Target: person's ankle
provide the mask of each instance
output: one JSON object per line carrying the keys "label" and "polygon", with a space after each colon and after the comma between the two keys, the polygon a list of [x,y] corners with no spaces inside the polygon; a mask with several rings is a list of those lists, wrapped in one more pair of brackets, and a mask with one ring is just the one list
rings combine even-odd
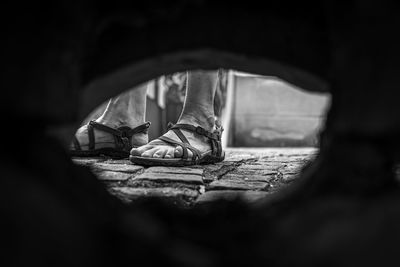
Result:
{"label": "person's ankle", "polygon": [[138,133],[133,135],[131,139],[131,143],[133,147],[139,147],[147,144],[149,140],[148,139],[148,133],[146,132],[141,132],[143,133]]}
{"label": "person's ankle", "polygon": [[201,116],[189,114],[182,114],[177,123],[186,124],[190,124],[194,126],[199,126],[203,128],[208,131],[213,131],[213,130],[215,126],[215,119],[214,115],[209,114],[211,115],[205,116],[203,115]]}
{"label": "person's ankle", "polygon": [[95,121],[97,122],[105,125],[115,129],[123,126],[127,126],[131,128],[134,128],[144,123],[145,123],[144,118],[144,116],[135,117],[133,120],[133,118],[129,118],[125,116],[120,115],[122,116],[114,115],[116,116],[108,117],[100,117]]}

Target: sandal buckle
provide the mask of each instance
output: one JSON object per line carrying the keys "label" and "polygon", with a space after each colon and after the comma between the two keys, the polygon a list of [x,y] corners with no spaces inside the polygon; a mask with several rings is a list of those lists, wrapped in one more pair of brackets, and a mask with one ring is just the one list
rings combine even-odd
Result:
{"label": "sandal buckle", "polygon": [[195,132],[201,135],[207,136],[207,131],[202,128],[203,127],[197,126],[195,130]]}
{"label": "sandal buckle", "polygon": [[121,138],[123,146],[124,149],[128,149],[129,151],[130,147],[130,143],[128,137],[124,136],[122,137]]}
{"label": "sandal buckle", "polygon": [[217,126],[219,127],[216,127],[215,134],[217,137],[218,141],[221,141],[221,137],[224,130],[225,129],[221,126]]}

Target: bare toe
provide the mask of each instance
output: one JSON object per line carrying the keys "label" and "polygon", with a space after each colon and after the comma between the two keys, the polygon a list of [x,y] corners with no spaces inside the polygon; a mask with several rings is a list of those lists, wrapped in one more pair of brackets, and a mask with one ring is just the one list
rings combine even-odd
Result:
{"label": "bare toe", "polygon": [[142,152],[139,151],[139,148],[133,148],[130,152],[131,155],[134,156],[140,156]]}
{"label": "bare toe", "polygon": [[146,151],[150,150],[151,149],[155,147],[149,145],[145,145],[137,148],[133,148],[130,153],[131,153],[132,156],[140,156]]}
{"label": "bare toe", "polygon": [[175,149],[171,147],[172,148],[168,148],[168,150],[165,155],[164,158],[174,158]]}
{"label": "bare toe", "polygon": [[193,152],[192,151],[188,149],[188,157],[190,160],[193,156]]}
{"label": "bare toe", "polygon": [[154,148],[147,150],[142,153],[141,156],[144,157],[153,157],[154,153],[158,151],[160,149],[158,148]]}
{"label": "bare toe", "polygon": [[[174,153],[174,157],[177,158],[182,158],[183,156],[183,148],[181,146],[177,146],[175,149]],[[189,149],[187,149],[188,159],[189,157],[189,159],[193,157],[193,154],[191,150]]]}
{"label": "bare toe", "polygon": [[174,157],[177,158],[181,158],[183,155],[183,148],[181,146],[177,146],[175,149],[174,153]]}
{"label": "bare toe", "polygon": [[159,150],[154,153],[153,156],[155,158],[163,158],[167,152],[167,149],[163,148],[159,148]]}

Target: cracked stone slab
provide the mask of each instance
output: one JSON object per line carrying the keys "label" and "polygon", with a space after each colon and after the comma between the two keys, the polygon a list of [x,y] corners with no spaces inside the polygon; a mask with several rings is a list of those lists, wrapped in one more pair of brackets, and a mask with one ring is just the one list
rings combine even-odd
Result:
{"label": "cracked stone slab", "polygon": [[107,171],[101,171],[95,173],[99,180],[106,181],[125,181],[132,177],[133,177],[133,175],[128,173],[121,172]]}
{"label": "cracked stone slab", "polygon": [[286,157],[272,157],[264,158],[258,161],[258,163],[263,164],[271,164],[271,162],[282,163],[292,163],[290,162],[304,163],[308,161],[312,160],[312,158],[304,156],[298,156],[288,157],[284,156]]}
{"label": "cracked stone slab", "polygon": [[223,179],[211,182],[208,187],[208,190],[266,190],[269,188],[269,184],[265,182],[253,181],[247,181],[243,179],[240,179],[230,178],[228,179]]}
{"label": "cracked stone slab", "polygon": [[255,170],[261,170],[274,171],[282,165],[280,164],[276,164],[272,163],[272,164],[265,163],[261,163],[257,162],[257,164],[245,164],[241,165],[238,169]]}
{"label": "cracked stone slab", "polygon": [[222,162],[208,165],[204,165],[204,172],[216,174],[216,173],[225,172],[226,170],[230,170],[235,169],[238,165],[238,163],[234,162],[227,162],[226,161]]}
{"label": "cracked stone slab", "polygon": [[285,174],[295,174],[300,173],[302,169],[304,166],[304,164],[292,163],[285,163],[287,164],[283,164],[279,169],[279,171]]}
{"label": "cracked stone slab", "polygon": [[133,163],[128,159],[106,159],[106,160],[102,162],[104,163],[111,164],[124,164],[136,166],[140,166],[141,165],[137,165]]}
{"label": "cracked stone slab", "polygon": [[210,172],[217,171],[222,168],[228,166],[235,166],[235,163],[233,162],[222,161],[222,162],[215,163],[213,164],[203,165],[205,170],[210,171]]}
{"label": "cracked stone slab", "polygon": [[104,159],[100,157],[92,158],[85,158],[73,157],[72,160],[75,164],[87,166],[89,166],[95,163],[104,161]]}
{"label": "cracked stone slab", "polygon": [[276,173],[275,173],[271,175],[264,175],[248,173],[247,174],[237,173],[233,172],[233,173],[226,174],[220,181],[231,180],[239,181],[243,180],[245,182],[249,181],[250,182],[270,182],[275,177]]}
{"label": "cracked stone slab", "polygon": [[229,153],[231,154],[226,154],[225,159],[224,161],[227,162],[234,163],[242,161],[243,159],[252,160],[256,160],[259,158],[251,154],[245,154],[241,153],[239,154],[233,153]]}
{"label": "cracked stone slab", "polygon": [[144,167],[142,166],[130,164],[126,164],[122,163],[121,164],[113,163],[113,164],[102,162],[100,163],[95,163],[90,167],[92,167],[94,171],[113,171],[118,172],[135,173],[139,171],[144,169]]}
{"label": "cracked stone slab", "polygon": [[267,196],[271,194],[267,192],[257,191],[248,191],[226,190],[219,190],[217,191],[209,191],[204,194],[201,195],[197,198],[196,203],[199,204],[211,202],[222,199],[227,200],[232,200],[238,198],[239,198],[247,202],[254,202],[263,199]]}
{"label": "cracked stone slab", "polygon": [[182,183],[199,184],[203,184],[203,177],[197,174],[174,173],[149,172],[144,172],[134,178],[135,181],[140,180],[149,180],[158,182],[162,183],[163,182],[178,182]]}
{"label": "cracked stone slab", "polygon": [[299,174],[283,174],[281,178],[283,182],[287,183],[291,182],[295,180],[299,177]]}
{"label": "cracked stone slab", "polygon": [[151,167],[147,169],[146,169],[145,173],[165,173],[178,174],[182,174],[197,175],[202,176],[203,174],[203,169],[199,168],[183,167]]}
{"label": "cracked stone slab", "polygon": [[236,169],[237,167],[237,163],[227,162],[223,162],[219,163],[210,165],[206,165],[204,171],[204,181],[208,183],[209,183],[216,180],[227,173],[232,171]]}
{"label": "cracked stone slab", "polygon": [[192,201],[198,197],[199,193],[198,191],[185,188],[174,188],[170,187],[158,188],[142,188],[120,187],[115,187],[110,189],[110,193],[111,193],[124,200],[129,202],[140,198],[147,197],[151,197],[170,198],[177,199],[175,198],[183,199],[187,201]]}
{"label": "cracked stone slab", "polygon": [[304,164],[294,163],[285,163],[287,164],[283,164],[279,169],[279,173],[281,178],[283,182],[288,183],[298,178],[301,171],[304,166]]}
{"label": "cracked stone slab", "polygon": [[277,169],[277,168],[272,169],[264,168],[254,168],[245,166],[241,166],[239,167],[233,171],[233,173],[238,174],[246,175],[250,174],[254,175],[269,176],[274,175],[278,172]]}

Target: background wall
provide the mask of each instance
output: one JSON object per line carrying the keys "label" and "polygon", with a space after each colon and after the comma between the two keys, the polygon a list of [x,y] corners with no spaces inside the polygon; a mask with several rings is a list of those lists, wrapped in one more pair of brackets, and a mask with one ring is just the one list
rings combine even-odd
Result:
{"label": "background wall", "polygon": [[307,92],[274,77],[270,77],[233,72],[233,82],[234,98],[231,123],[231,131],[230,146],[272,147],[293,146],[316,146],[318,142],[318,135],[324,119],[326,109],[330,101],[330,94],[314,93]]}
{"label": "background wall", "polygon": [[[217,110],[222,109],[230,123],[229,124],[230,129],[224,137],[228,139],[227,146],[240,147],[281,147],[304,146],[316,146],[318,142],[318,135],[325,117],[325,112],[330,100],[330,95],[326,93],[312,93],[303,90],[275,77],[255,75],[233,71],[230,87],[225,75],[220,76],[216,99]],[[186,79],[184,72],[163,76],[148,82],[148,90],[146,120],[152,123],[149,132],[149,139],[152,140],[163,134],[167,129],[167,122],[176,122],[180,114],[183,105]],[[86,123],[91,119],[99,117],[107,104],[103,102],[82,124]],[[232,105],[226,104],[227,90],[233,90]],[[232,110],[224,110],[228,108]]]}

